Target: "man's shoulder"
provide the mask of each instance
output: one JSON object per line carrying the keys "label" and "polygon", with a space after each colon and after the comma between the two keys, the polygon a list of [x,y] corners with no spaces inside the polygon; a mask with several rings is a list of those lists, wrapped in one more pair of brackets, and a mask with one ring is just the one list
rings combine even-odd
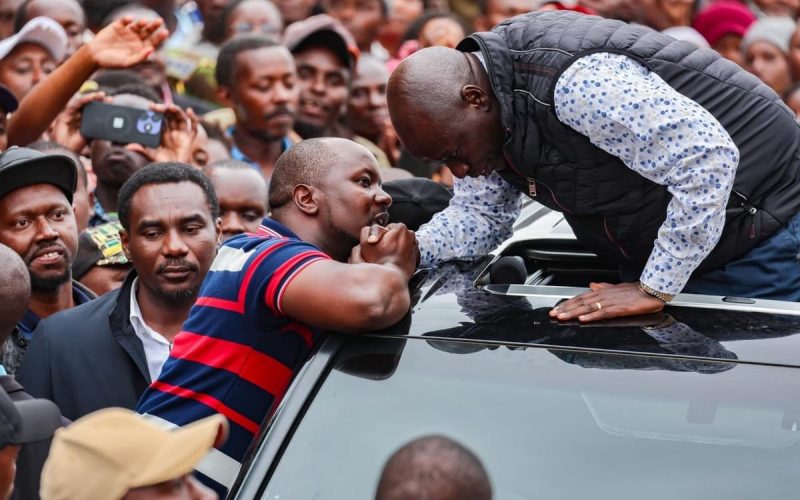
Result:
{"label": "man's shoulder", "polygon": [[55,335],[66,330],[70,330],[70,336],[73,340],[80,333],[92,334],[97,331],[90,327],[94,322],[105,320],[107,323],[109,314],[117,306],[120,290],[115,290],[90,301],[52,315],[42,320],[37,327],[34,334],[36,336],[40,335],[47,336]]}

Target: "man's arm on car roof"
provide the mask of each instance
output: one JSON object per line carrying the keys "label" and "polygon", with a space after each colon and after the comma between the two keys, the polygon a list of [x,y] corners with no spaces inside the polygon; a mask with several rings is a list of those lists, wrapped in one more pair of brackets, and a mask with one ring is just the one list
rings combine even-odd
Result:
{"label": "man's arm on car roof", "polygon": [[521,199],[519,190],[512,186],[496,173],[486,177],[454,179],[454,195],[448,207],[434,216],[430,222],[422,226],[416,233],[420,254],[420,264],[424,266],[436,264],[447,260],[479,258],[487,254],[512,234],[512,227],[521,210]]}
{"label": "man's arm on car roof", "polygon": [[408,275],[397,266],[389,264],[382,265],[366,263],[350,264],[329,260],[319,260],[310,264],[301,271],[286,288],[281,303],[282,309],[286,315],[304,323],[327,329],[352,332],[381,329],[396,323],[404,316],[409,307]]}

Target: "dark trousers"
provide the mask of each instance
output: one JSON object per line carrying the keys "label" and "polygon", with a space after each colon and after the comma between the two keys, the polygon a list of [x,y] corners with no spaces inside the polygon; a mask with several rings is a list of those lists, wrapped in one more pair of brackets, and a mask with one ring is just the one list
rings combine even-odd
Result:
{"label": "dark trousers", "polygon": [[715,270],[692,278],[683,289],[683,293],[688,293],[772,299],[800,302],[800,214],[797,214],[783,228],[742,257]]}

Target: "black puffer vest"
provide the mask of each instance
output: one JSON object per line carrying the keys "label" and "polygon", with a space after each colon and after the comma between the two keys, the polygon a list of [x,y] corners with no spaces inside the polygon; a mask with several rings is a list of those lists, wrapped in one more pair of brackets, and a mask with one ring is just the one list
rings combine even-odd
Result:
{"label": "black puffer vest", "polygon": [[476,33],[461,42],[457,49],[467,52],[482,51],[493,89],[501,105],[501,122],[506,132],[505,155],[511,167],[500,172],[503,177],[542,204],[563,213],[580,241],[602,256],[627,265],[644,267],[671,198],[666,188],[648,180],[626,167],[622,161],[591,144],[586,137],[558,121],[554,108],[554,87],[561,73],[580,57],[596,52],[620,53],[639,61],[681,93],[707,109],[729,133],[740,152],[740,161],[726,214],[726,225],[719,243],[697,270],[705,272],[739,257],[784,225],[800,208],[800,127],[789,109],[782,104],[780,97],[756,78],[709,49],[701,49],[641,26],[563,11],[536,13],[512,18],[486,33]]}

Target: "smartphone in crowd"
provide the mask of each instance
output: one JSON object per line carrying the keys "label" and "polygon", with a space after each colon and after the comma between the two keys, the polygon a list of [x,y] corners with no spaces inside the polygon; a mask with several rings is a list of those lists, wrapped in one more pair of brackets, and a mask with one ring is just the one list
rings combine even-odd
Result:
{"label": "smartphone in crowd", "polygon": [[98,102],[91,102],[83,108],[80,132],[85,138],[107,140],[121,144],[136,143],[152,148],[160,146],[164,120],[163,114],[151,111]]}

